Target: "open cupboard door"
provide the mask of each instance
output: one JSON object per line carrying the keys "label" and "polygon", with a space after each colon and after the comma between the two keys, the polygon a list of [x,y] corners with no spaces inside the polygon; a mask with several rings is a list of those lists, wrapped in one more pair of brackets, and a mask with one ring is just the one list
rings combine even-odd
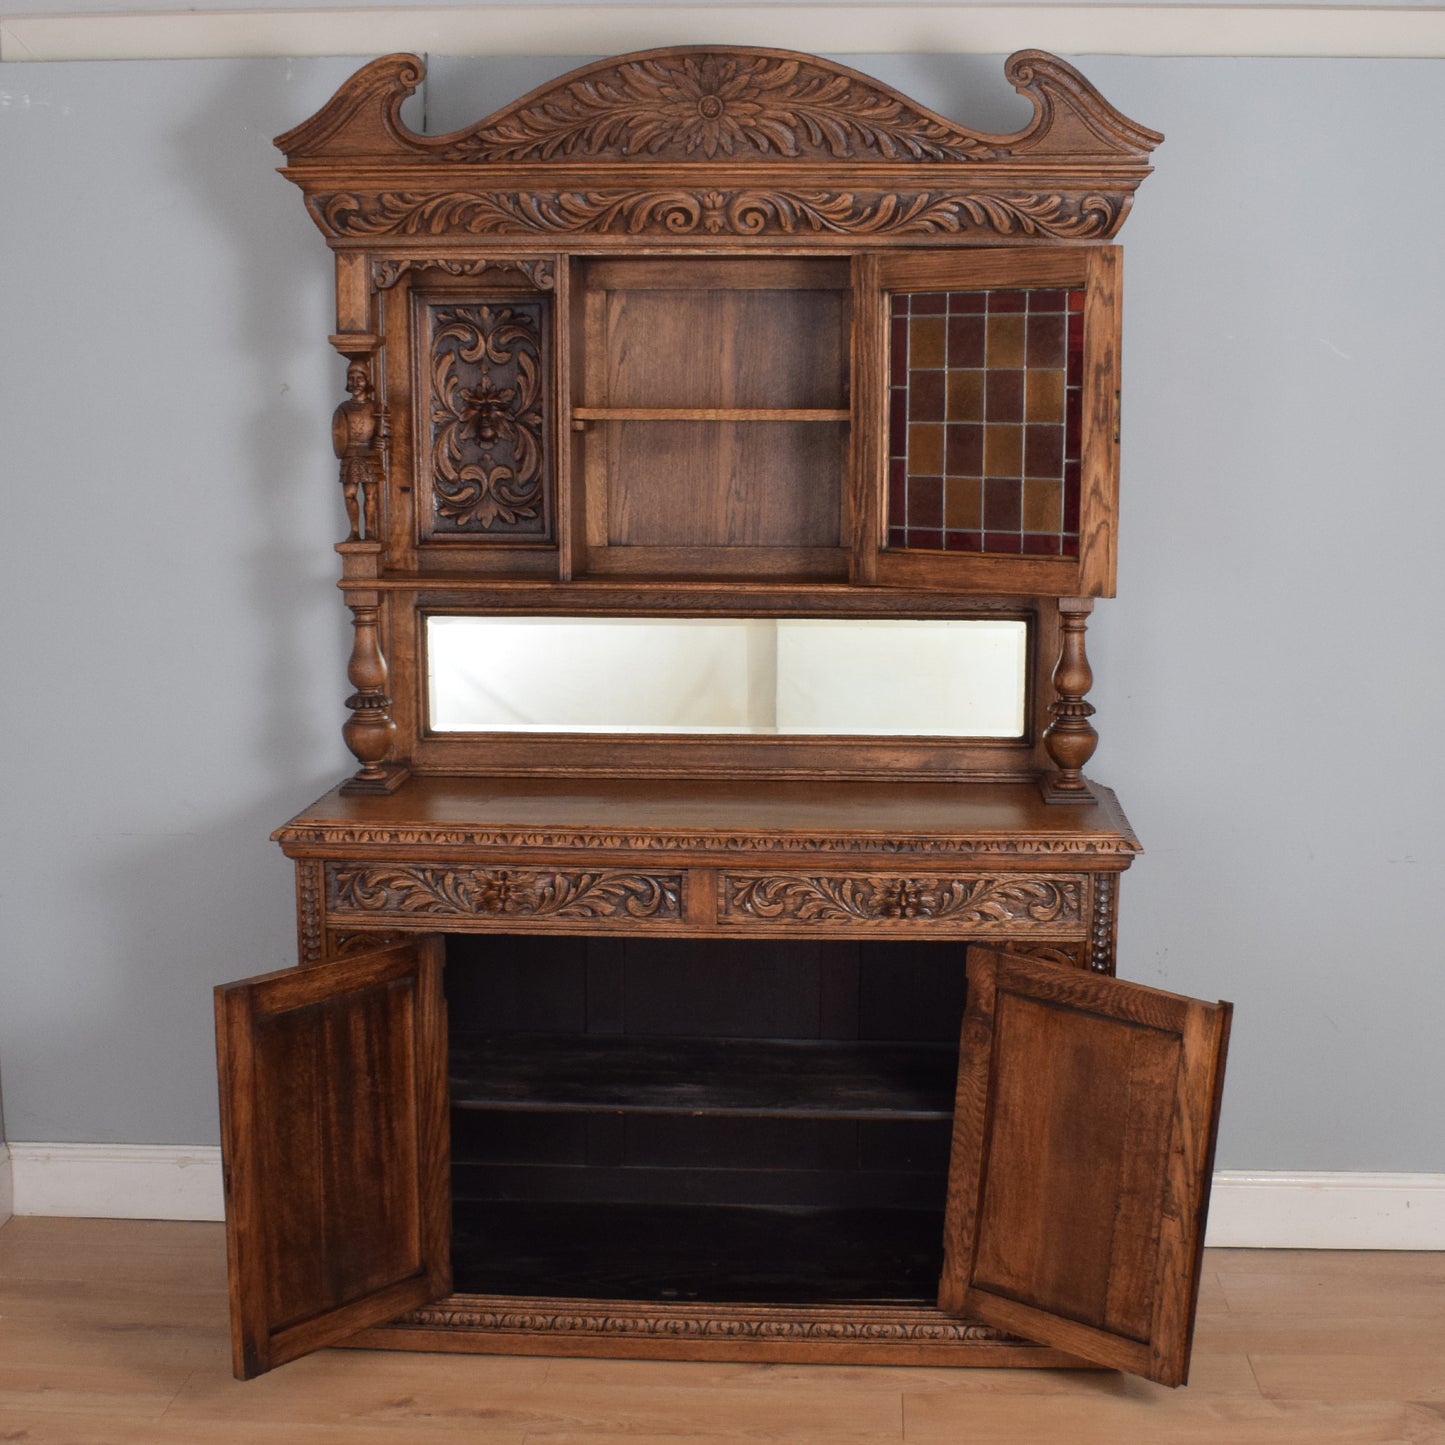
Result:
{"label": "open cupboard door", "polygon": [[427,938],[308,968],[274,973],[219,988],[215,992],[234,1372],[246,1379],[439,1297],[450,1290],[449,1158],[441,939]]}
{"label": "open cupboard door", "polygon": [[1050,963],[974,948],[969,952],[969,980],[954,1131],[939,1306],[1094,1362],[1176,1386],[1187,1378],[1231,1006],[1203,1002]]}

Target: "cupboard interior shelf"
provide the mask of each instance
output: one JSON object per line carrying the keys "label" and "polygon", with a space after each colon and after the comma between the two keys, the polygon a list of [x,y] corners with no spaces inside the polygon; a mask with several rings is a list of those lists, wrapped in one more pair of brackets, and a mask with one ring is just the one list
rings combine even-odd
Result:
{"label": "cupboard interior shelf", "polygon": [[575,1112],[731,1116],[735,1117],[906,1120],[948,1119],[952,1115],[958,1049],[948,1044],[719,1038],[525,1034],[502,1036],[463,1034],[453,1038],[450,1055],[451,1099],[455,1108],[530,1113]]}
{"label": "cupboard interior shelf", "polygon": [[452,1257],[454,1288],[462,1294],[545,1294],[557,1297],[629,1300],[698,1300],[803,1304],[855,1301],[922,1303],[935,1297],[942,1257],[942,1208],[785,1207],[476,1201],[454,1201]]}
{"label": "cupboard interior shelf", "polygon": [[852,416],[849,408],[750,408],[725,407],[575,407],[571,414],[576,421],[600,421],[795,422],[848,422]]}

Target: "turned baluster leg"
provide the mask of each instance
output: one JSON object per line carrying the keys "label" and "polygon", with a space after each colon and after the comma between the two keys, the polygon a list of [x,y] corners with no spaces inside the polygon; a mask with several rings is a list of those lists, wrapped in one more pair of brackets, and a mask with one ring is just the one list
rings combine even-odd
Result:
{"label": "turned baluster leg", "polygon": [[1059,658],[1051,679],[1056,695],[1048,710],[1052,718],[1042,737],[1057,770],[1047,782],[1043,793],[1049,802],[1089,801],[1092,797],[1081,771],[1096,749],[1099,735],[1089,720],[1096,709],[1084,699],[1094,680],[1087,656],[1085,634],[1092,601],[1080,598],[1061,598],[1058,602],[1062,635]]}
{"label": "turned baluster leg", "polygon": [[343,563],[347,605],[352,614],[354,633],[347,674],[354,691],[345,701],[350,714],[342,730],[345,743],[361,764],[360,770],[342,786],[346,793],[392,792],[409,774],[406,765],[384,761],[392,751],[398,728],[391,715],[389,671],[381,643],[381,595],[364,584],[376,576],[382,549],[379,543],[359,541],[338,544]]}
{"label": "turned baluster leg", "polygon": [[391,700],[388,691],[389,673],[380,647],[378,606],[352,603],[354,641],[348,667],[348,679],[356,690],[344,703],[352,714],[343,727],[343,736],[348,747],[362,765],[353,782],[379,785],[385,782],[387,774],[381,764],[391,748],[396,728],[390,713]]}

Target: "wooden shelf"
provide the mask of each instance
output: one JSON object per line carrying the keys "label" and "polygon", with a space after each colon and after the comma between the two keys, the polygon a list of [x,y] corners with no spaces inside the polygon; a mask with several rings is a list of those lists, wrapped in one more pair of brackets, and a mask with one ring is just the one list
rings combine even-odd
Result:
{"label": "wooden shelf", "polygon": [[951,1118],[958,1049],[947,1044],[521,1034],[506,1036],[454,1035],[450,1055],[451,1097],[454,1108],[514,1112],[569,1112],[875,1120],[922,1120]]}
{"label": "wooden shelf", "polygon": [[457,1292],[603,1299],[709,1301],[796,1304],[836,1302],[933,1302],[942,1265],[942,1210],[930,1209],[871,1209],[474,1202],[454,1202],[453,1275]]}
{"label": "wooden shelf", "polygon": [[773,422],[848,422],[852,416],[849,408],[678,408],[576,407],[571,414],[576,421],[620,421]]}

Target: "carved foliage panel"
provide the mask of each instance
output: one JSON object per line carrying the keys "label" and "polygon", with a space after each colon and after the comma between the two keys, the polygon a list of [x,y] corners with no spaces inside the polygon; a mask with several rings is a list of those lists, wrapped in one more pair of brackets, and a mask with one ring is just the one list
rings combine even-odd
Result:
{"label": "carved foliage panel", "polygon": [[501,293],[491,298],[462,301],[433,299],[421,301],[418,394],[424,405],[418,473],[423,482],[419,513],[423,541],[457,537],[536,543],[549,540],[552,533],[552,477],[547,439],[550,422],[549,371],[551,299],[542,295]]}
{"label": "carved foliage panel", "polygon": [[719,923],[737,925],[788,925],[811,928],[849,926],[895,927],[913,925],[936,929],[941,925],[969,935],[1046,930],[1075,934],[1083,927],[1087,879],[1081,875],[1046,876],[868,875],[757,874],[728,872],[719,878]]}
{"label": "carved foliage panel", "polygon": [[547,919],[573,923],[589,921],[674,922],[682,918],[682,872],[652,873],[603,869],[490,868],[439,864],[378,864],[333,862],[326,865],[326,906],[330,917],[413,918],[498,921],[517,919]]}

